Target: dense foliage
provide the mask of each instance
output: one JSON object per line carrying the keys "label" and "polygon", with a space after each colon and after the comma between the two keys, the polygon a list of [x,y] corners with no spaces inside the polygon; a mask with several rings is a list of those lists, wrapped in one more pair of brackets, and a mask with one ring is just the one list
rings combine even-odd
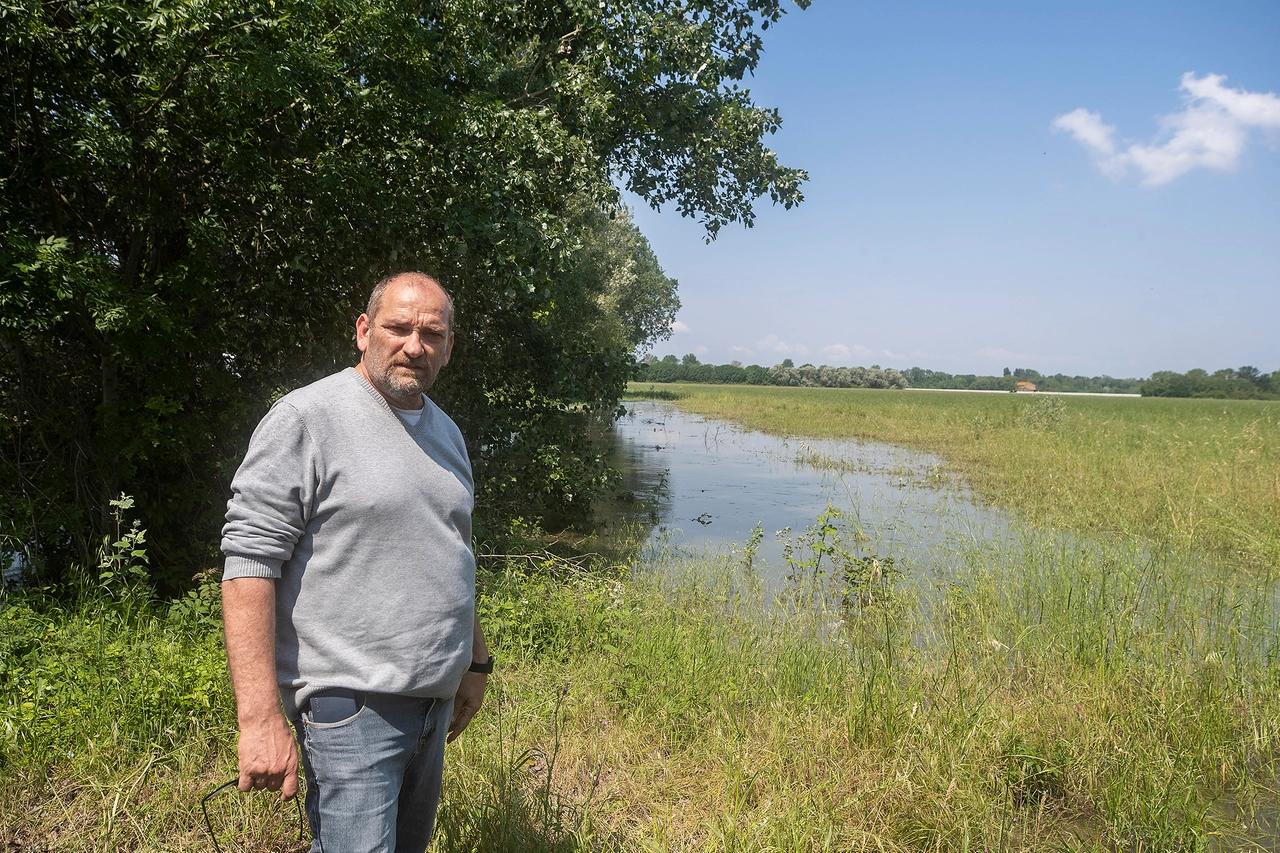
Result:
{"label": "dense foliage", "polygon": [[22,549],[49,580],[77,561],[86,565],[109,522],[109,500],[124,491],[136,497],[155,565],[175,573],[211,564],[228,483],[254,425],[273,397],[353,361],[352,324],[373,281],[388,271],[419,267],[439,276],[455,295],[460,339],[435,394],[468,436],[477,473],[480,531],[510,516],[572,515],[603,480],[581,421],[610,414],[633,369],[635,347],[663,335],[674,309],[674,289],[639,236],[616,216],[616,185],[702,221],[710,238],[728,222],[752,223],[752,202],[763,195],[788,207],[800,201],[804,173],[781,166],[762,141],[780,122],[737,84],[761,58],[761,32],[783,13],[781,0],[422,0],[209,0],[8,0],[0,9],[5,85],[0,150],[0,555]]}

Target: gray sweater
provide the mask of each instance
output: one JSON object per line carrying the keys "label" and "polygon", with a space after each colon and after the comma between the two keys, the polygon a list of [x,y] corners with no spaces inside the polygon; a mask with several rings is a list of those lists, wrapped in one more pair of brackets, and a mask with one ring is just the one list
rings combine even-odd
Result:
{"label": "gray sweater", "polygon": [[455,423],[428,399],[420,422],[409,428],[361,375],[350,368],[286,395],[273,406],[253,434],[246,457],[234,477],[221,546],[226,557],[224,579],[243,577],[276,578],[276,659],[279,685],[287,714],[292,718],[315,690],[331,687],[425,697],[452,697],[471,661],[476,567],[470,545],[473,480],[464,441]]}

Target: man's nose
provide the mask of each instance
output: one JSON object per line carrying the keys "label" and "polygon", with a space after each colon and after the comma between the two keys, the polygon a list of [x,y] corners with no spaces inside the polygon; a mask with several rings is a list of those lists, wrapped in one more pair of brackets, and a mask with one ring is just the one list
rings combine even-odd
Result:
{"label": "man's nose", "polygon": [[425,349],[420,332],[414,331],[408,337],[403,348],[407,356],[414,357],[425,352]]}

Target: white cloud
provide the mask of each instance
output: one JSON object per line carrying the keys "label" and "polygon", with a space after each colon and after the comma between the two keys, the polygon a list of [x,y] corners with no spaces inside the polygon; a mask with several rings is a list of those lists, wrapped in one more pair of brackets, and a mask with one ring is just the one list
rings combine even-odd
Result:
{"label": "white cloud", "polygon": [[1071,133],[1076,140],[1092,151],[1097,165],[1104,174],[1114,177],[1123,175],[1125,168],[1123,156],[1117,157],[1114,139],[1116,130],[1114,126],[1104,124],[1099,113],[1091,112],[1083,108],[1078,108],[1072,112],[1056,117],[1050,127],[1056,131],[1065,131]]}
{"label": "white cloud", "polygon": [[707,354],[709,351],[708,347],[702,345],[698,345],[694,347],[694,354],[701,356]]}
{"label": "white cloud", "polygon": [[1152,186],[1165,184],[1198,167],[1228,171],[1236,168],[1248,144],[1251,131],[1280,129],[1280,98],[1272,93],[1257,93],[1224,87],[1225,75],[1209,74],[1197,79],[1193,71],[1182,75],[1180,87],[1185,103],[1184,110],[1161,117],[1161,132],[1151,144],[1132,143],[1123,149],[1116,144],[1116,127],[1103,123],[1101,115],[1082,108],[1056,117],[1051,124],[1052,130],[1068,132],[1092,153],[1096,164],[1103,173],[1116,178],[1123,176],[1131,166],[1143,173],[1143,183]]}
{"label": "white cloud", "polygon": [[747,348],[735,345],[729,347],[730,352],[738,353],[746,355],[750,355],[753,351]]}
{"label": "white cloud", "polygon": [[830,358],[838,360],[846,360],[850,358],[851,352],[849,346],[842,344],[832,344],[822,348],[822,353]]}
{"label": "white cloud", "polygon": [[772,352],[797,355],[807,355],[809,351],[807,347],[801,344],[791,344],[780,340],[776,334],[771,334],[765,338],[756,342],[758,349],[763,352]]}
{"label": "white cloud", "polygon": [[676,320],[672,325],[672,331],[675,333],[686,333],[691,331],[690,327],[682,321]]}

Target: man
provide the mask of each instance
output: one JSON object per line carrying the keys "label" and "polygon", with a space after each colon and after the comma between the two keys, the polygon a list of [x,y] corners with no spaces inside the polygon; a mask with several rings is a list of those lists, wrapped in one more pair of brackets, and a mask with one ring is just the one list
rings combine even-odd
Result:
{"label": "man", "polygon": [[455,424],[424,395],[450,357],[454,341],[452,301],[437,281],[420,273],[405,273],[380,281],[355,325],[360,364],[286,395],[262,418],[234,480],[221,545],[226,558],[223,586],[225,631],[239,724],[239,789],[281,790],[285,798],[297,793],[296,737],[308,783],[306,804],[315,853],[423,851],[430,840],[440,791],[444,746],[463,731],[481,704],[492,663],[474,611],[475,565],[470,545],[473,480],[463,439]]}

